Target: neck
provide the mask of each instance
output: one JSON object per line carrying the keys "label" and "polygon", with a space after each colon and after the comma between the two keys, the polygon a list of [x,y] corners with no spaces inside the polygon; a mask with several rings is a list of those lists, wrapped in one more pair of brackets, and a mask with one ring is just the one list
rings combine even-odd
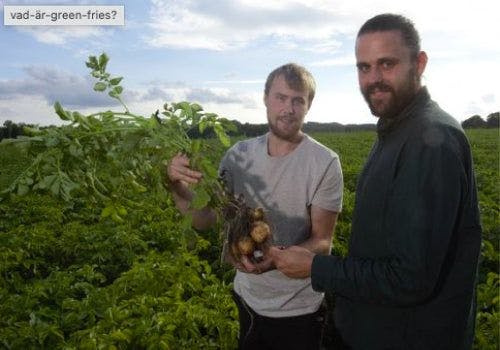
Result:
{"label": "neck", "polygon": [[301,131],[294,138],[290,139],[284,139],[280,138],[271,132],[268,137],[268,153],[271,157],[280,156],[284,156],[290,153],[297,148],[297,147],[303,139],[304,135]]}

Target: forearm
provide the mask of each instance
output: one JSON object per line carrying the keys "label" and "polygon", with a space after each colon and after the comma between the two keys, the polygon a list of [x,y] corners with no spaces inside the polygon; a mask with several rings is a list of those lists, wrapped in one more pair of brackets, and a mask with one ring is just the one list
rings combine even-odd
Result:
{"label": "forearm", "polygon": [[316,254],[326,255],[330,254],[331,248],[331,239],[330,237],[326,237],[318,238],[311,237],[305,241],[298,245],[300,246],[307,249],[312,252]]}
{"label": "forearm", "polygon": [[326,255],[330,254],[333,233],[335,229],[338,214],[339,213],[313,206],[311,210],[311,220],[312,224],[310,237],[300,244],[298,245],[316,254]]}
{"label": "forearm", "polygon": [[414,305],[428,298],[434,287],[434,282],[430,281],[425,271],[402,262],[397,258],[385,258],[376,259],[348,257],[344,258],[330,255],[326,256],[316,255],[313,259],[311,266],[312,287],[315,291],[333,291],[337,294],[355,300],[367,303],[373,303],[397,306]]}

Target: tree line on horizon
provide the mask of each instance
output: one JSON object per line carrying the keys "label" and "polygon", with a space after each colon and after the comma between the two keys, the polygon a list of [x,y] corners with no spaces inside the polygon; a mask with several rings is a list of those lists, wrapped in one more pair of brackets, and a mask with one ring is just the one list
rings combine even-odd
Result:
{"label": "tree line on horizon", "polygon": [[[305,122],[303,128],[304,132],[308,133],[319,132],[344,132],[367,131],[376,130],[376,124],[343,124],[335,122],[326,123],[314,122]],[[461,122],[463,129],[484,128],[499,128],[500,124],[500,112],[495,112],[489,114],[485,120],[480,115],[475,115]],[[235,131],[228,133],[232,136],[237,136],[252,137],[261,135],[268,131],[268,123],[262,124],[242,123],[236,120],[232,120],[235,126]],[[37,124],[15,123],[7,119],[0,128],[0,140],[7,138],[17,138],[18,136],[29,135],[25,128],[38,128]],[[201,135],[197,129],[191,131],[191,137],[213,137],[213,130],[207,130]],[[39,129],[56,127],[52,125],[40,127]]]}

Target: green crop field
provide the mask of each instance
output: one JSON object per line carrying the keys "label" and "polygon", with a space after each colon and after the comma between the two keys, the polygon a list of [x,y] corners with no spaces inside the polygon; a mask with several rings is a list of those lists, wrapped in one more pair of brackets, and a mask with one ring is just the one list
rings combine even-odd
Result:
{"label": "green crop field", "polygon": [[[207,175],[195,188],[194,207],[209,205],[219,208],[225,199],[217,177],[217,165],[224,151],[230,144],[226,132],[233,130],[227,120],[206,112],[198,104],[186,102],[168,104],[148,118],[131,114],[122,99],[121,77],[113,77],[105,70],[109,58],[104,53],[98,57],[90,56],[87,65],[97,82],[93,90],[106,93],[124,106],[125,112],[101,112],[86,116],[65,109],[57,102],[54,111],[66,122],[65,126],[26,130],[30,136],[0,142],[0,349],[236,349],[238,331],[237,312],[230,293],[234,270],[220,263],[221,247],[218,228],[207,232],[197,232],[191,229],[190,219],[180,216],[164,183],[164,161],[181,151],[190,156],[193,167]],[[468,130],[475,163],[484,234],[478,289],[478,307],[475,349],[498,350],[499,324],[499,129]],[[319,133],[311,135],[340,154],[344,176],[344,206],[333,238],[333,254],[346,255],[357,178],[375,137],[375,132],[352,132],[348,133]],[[207,130],[213,139],[195,138],[192,133],[204,134]]]}
{"label": "green crop field", "polygon": [[[20,193],[4,194],[0,203],[0,321],[0,343],[2,348],[13,349],[37,348],[42,349],[136,349],[140,348],[163,349],[230,349],[236,346],[237,329],[236,312],[230,297],[232,271],[218,262],[220,247],[216,231],[199,233],[188,228],[175,209],[167,191],[162,188],[146,188],[134,193],[118,192],[132,204],[115,198],[114,208],[122,208],[120,221],[102,215],[103,209],[111,206],[109,200],[102,203],[84,190],[67,201],[47,187]],[[497,349],[499,317],[498,303],[499,225],[499,137],[497,129],[468,131],[475,162],[484,232],[484,238],[478,291],[479,311],[477,316],[476,349]],[[375,137],[374,132],[353,132],[349,133],[319,133],[311,135],[340,154],[345,178],[345,205],[334,237],[334,253],[346,254],[356,180]],[[5,190],[35,163],[36,155],[22,143],[0,145],[0,189]],[[216,165],[222,152],[213,152],[212,162]],[[112,164],[98,170],[99,175],[112,170]],[[61,171],[71,164],[61,164]],[[109,142],[124,142],[117,138]]]}

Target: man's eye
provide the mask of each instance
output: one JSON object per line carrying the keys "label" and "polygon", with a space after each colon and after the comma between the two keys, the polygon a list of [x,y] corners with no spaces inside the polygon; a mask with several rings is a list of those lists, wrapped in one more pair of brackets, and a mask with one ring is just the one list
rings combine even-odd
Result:
{"label": "man's eye", "polygon": [[385,69],[390,69],[390,68],[394,67],[395,63],[394,65],[394,62],[390,61],[386,61],[382,63],[382,67]]}
{"label": "man's eye", "polygon": [[357,68],[359,69],[357,70],[363,73],[367,73],[369,70],[369,66],[367,65],[359,65]]}
{"label": "man's eye", "polygon": [[293,102],[294,105],[301,106],[305,105],[305,101],[302,99],[294,99]]}

